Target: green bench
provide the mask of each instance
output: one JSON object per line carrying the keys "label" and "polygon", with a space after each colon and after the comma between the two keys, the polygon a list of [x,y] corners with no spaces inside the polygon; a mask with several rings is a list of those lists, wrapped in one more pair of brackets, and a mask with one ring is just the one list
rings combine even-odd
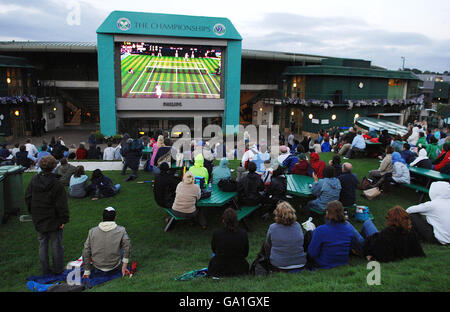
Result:
{"label": "green bench", "polygon": [[171,216],[165,227],[164,231],[167,232],[174,223],[175,221],[188,220],[187,218],[184,218],[176,216],[172,211],[172,210],[166,208],[162,208]]}
{"label": "green bench", "polygon": [[238,221],[240,221],[251,213],[259,208],[259,206],[242,206],[244,207],[239,207],[241,208],[237,210]]}
{"label": "green bench", "polygon": [[251,213],[261,207],[258,205],[255,206],[243,206],[236,210],[237,216],[238,216],[238,220],[239,222],[240,220],[248,232],[250,229],[244,218],[251,214]]}

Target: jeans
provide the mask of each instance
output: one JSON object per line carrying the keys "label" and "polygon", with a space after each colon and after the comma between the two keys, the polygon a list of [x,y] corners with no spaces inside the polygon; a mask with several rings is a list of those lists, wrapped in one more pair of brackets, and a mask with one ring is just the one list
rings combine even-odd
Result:
{"label": "jeans", "polygon": [[[63,236],[63,229],[58,230],[53,232],[42,233],[38,233],[39,249],[39,254],[41,266],[42,271],[44,275],[54,273],[58,274],[64,271],[64,248],[62,244]],[[51,240],[52,255],[53,265],[53,269],[51,269],[49,261],[49,243]]]}
{"label": "jeans", "polygon": [[350,223],[348,223],[352,226],[354,233],[354,235],[352,239],[352,249],[353,249],[361,256],[363,256],[363,248],[365,241],[365,239],[374,234],[378,232],[378,231],[372,220],[369,219],[364,222],[363,227],[360,234]]}

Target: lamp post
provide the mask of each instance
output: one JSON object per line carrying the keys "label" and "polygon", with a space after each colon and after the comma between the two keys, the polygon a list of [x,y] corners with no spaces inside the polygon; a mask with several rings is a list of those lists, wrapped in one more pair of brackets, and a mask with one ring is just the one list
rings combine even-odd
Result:
{"label": "lamp post", "polygon": [[405,64],[405,57],[402,56],[401,59],[403,60],[402,65],[402,69],[404,72]]}

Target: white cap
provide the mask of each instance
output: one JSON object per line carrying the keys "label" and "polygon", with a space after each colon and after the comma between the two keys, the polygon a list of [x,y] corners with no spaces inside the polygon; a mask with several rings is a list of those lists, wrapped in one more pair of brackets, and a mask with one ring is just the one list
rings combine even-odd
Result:
{"label": "white cap", "polygon": [[112,207],[108,207],[104,209],[106,210],[104,211],[114,211],[116,210]]}

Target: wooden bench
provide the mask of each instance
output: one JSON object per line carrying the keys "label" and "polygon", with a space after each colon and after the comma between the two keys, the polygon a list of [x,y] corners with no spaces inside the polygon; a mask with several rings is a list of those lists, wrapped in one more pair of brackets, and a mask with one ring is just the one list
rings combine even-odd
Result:
{"label": "wooden bench", "polygon": [[179,217],[174,214],[172,210],[166,208],[162,208],[171,216],[170,218],[166,225],[165,229],[164,230],[166,233],[169,230],[172,225],[174,225],[175,221],[187,220],[189,219],[185,218]]}

